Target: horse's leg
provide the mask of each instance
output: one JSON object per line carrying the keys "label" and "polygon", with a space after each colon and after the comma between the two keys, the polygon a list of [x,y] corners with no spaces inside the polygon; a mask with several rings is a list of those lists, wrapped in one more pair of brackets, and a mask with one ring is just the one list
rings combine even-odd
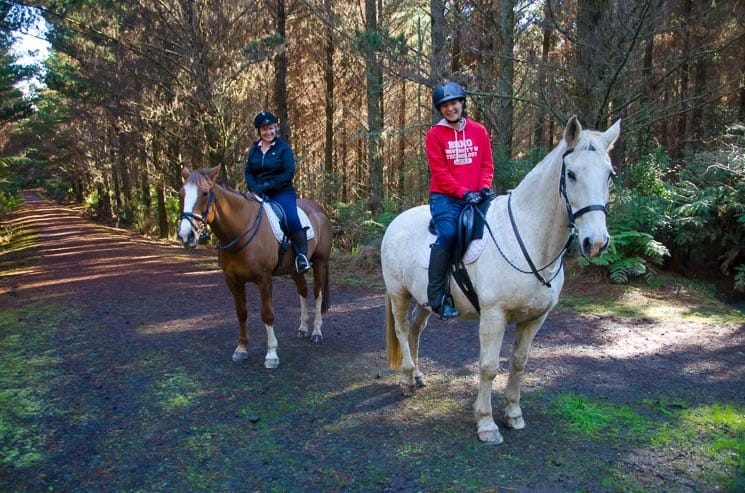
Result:
{"label": "horse's leg", "polygon": [[239,342],[232,356],[232,360],[236,362],[245,361],[248,357],[247,347],[248,343],[247,314],[246,293],[245,282],[226,278],[226,282],[233,297],[239,326]]}
{"label": "horse's leg", "polygon": [[411,339],[411,329],[408,317],[408,312],[412,297],[407,293],[403,295],[390,295],[391,312],[393,316],[395,331],[401,350],[401,373],[402,377],[399,384],[403,396],[410,397],[414,395],[416,388],[416,384],[414,374],[416,367],[409,343]]}
{"label": "horse's leg", "polygon": [[525,371],[525,367],[528,359],[533,339],[539,329],[542,325],[548,313],[548,312],[540,318],[529,322],[525,322],[517,324],[515,335],[515,340],[511,357],[509,373],[505,394],[506,403],[505,414],[506,426],[513,429],[523,429],[525,425],[520,405],[521,386]]}
{"label": "horse's leg", "polygon": [[409,325],[409,345],[414,366],[414,378],[417,389],[426,386],[421,372],[418,365],[418,354],[421,334],[427,324],[428,320],[431,315],[431,311],[425,309],[417,303],[408,315],[407,322]]}
{"label": "horse's leg", "polygon": [[291,277],[296,287],[296,291],[299,296],[300,302],[300,322],[296,334],[297,338],[305,338],[309,336],[309,331],[308,327],[309,323],[309,316],[307,295],[308,293],[307,284],[304,275],[292,272]]}
{"label": "horse's leg", "polygon": [[324,298],[330,293],[327,292],[328,286],[328,260],[313,259],[313,289],[315,302],[314,326],[311,340],[315,343],[320,343],[323,339],[322,329],[323,321],[322,315],[324,311],[324,304],[328,306],[328,300]]}
{"label": "horse's leg", "polygon": [[257,285],[261,300],[261,317],[266,330],[267,340],[267,351],[264,366],[269,369],[277,368],[279,365],[279,360],[277,352],[278,344],[274,331],[274,323],[275,319],[272,304],[272,280],[271,275],[266,275]]}
{"label": "horse's leg", "polygon": [[480,350],[479,365],[479,388],[474,410],[477,423],[477,432],[480,439],[485,442],[495,444],[502,443],[503,439],[494,420],[491,402],[493,380],[498,372],[500,351],[503,339],[506,323],[503,313],[497,308],[482,312],[479,325]]}

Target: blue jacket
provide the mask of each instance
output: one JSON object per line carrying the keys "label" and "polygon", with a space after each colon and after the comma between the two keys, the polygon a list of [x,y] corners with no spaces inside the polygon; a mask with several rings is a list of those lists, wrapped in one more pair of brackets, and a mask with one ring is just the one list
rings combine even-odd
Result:
{"label": "blue jacket", "polygon": [[293,181],[296,167],[293,151],[288,143],[277,136],[266,154],[262,154],[258,141],[251,145],[244,169],[246,183],[250,191],[257,194],[266,194],[270,195],[287,191],[294,191]]}

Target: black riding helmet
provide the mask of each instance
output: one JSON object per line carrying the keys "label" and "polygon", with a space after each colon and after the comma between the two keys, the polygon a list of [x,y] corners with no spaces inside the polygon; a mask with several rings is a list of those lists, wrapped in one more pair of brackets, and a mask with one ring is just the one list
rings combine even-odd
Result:
{"label": "black riding helmet", "polygon": [[467,94],[464,88],[457,83],[448,81],[440,84],[434,89],[432,98],[434,107],[439,110],[440,107],[443,103],[454,100],[461,100],[465,102]]}
{"label": "black riding helmet", "polygon": [[262,111],[255,116],[254,121],[254,125],[257,129],[267,125],[274,124],[278,123],[278,119],[275,115],[268,111]]}

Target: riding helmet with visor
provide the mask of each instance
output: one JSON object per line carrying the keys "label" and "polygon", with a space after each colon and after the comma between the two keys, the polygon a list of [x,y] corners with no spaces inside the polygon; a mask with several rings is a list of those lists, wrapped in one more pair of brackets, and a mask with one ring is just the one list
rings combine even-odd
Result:
{"label": "riding helmet with visor", "polygon": [[277,117],[272,113],[268,111],[262,111],[256,115],[254,119],[254,126],[258,129],[264,126],[278,123]]}
{"label": "riding helmet with visor", "polygon": [[462,100],[464,103],[467,95],[465,90],[462,86],[455,82],[448,81],[440,84],[434,89],[432,98],[434,107],[439,110],[440,107],[443,103],[454,100]]}

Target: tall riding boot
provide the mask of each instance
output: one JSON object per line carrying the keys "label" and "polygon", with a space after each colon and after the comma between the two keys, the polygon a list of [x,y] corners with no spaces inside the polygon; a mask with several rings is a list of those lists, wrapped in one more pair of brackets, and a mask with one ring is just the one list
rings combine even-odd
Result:
{"label": "tall riding boot", "polygon": [[296,253],[295,264],[296,271],[299,273],[303,273],[307,271],[311,268],[312,264],[308,258],[308,251],[307,238],[305,229],[292,233],[291,240]]}
{"label": "tall riding boot", "polygon": [[429,265],[429,279],[427,292],[428,296],[428,303],[432,310],[439,315],[442,320],[458,317],[461,314],[455,310],[449,291],[450,263],[451,256],[449,251],[436,244],[432,244]]}

